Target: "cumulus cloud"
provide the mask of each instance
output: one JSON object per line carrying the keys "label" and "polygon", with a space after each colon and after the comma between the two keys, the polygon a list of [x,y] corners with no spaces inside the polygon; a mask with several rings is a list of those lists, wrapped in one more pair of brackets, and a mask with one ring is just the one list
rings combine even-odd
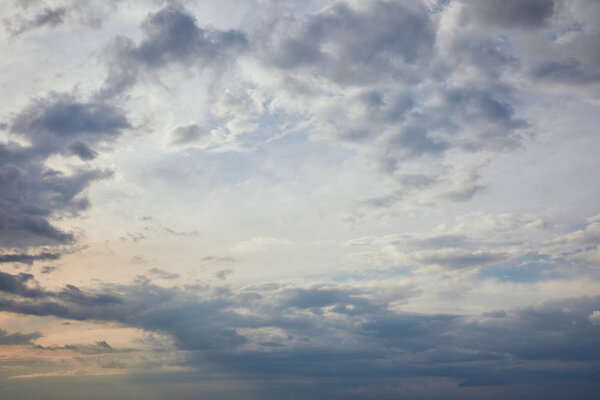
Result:
{"label": "cumulus cloud", "polygon": [[107,142],[115,139],[122,130],[130,127],[129,123],[121,110],[113,105],[101,102],[82,102],[69,95],[59,94],[52,94],[48,97],[39,99],[16,115],[10,128],[14,132],[22,135],[31,141],[39,152],[72,152],[84,160],[94,158],[94,153],[90,147],[102,142]]}
{"label": "cumulus cloud", "polygon": [[0,143],[0,203],[2,207],[0,214],[0,234],[3,248],[21,248],[72,243],[75,237],[70,233],[64,232],[52,224],[52,217],[76,215],[88,208],[90,202],[81,194],[93,181],[110,176],[111,172],[83,167],[69,173],[50,168],[45,164],[48,158],[57,154],[68,156],[73,154],[86,161],[95,157],[96,151],[92,148],[114,141],[130,124],[120,109],[106,103],[81,101],[70,95],[54,93],[46,97],[36,99],[15,116],[8,127],[11,133],[28,141],[28,146],[10,142]]}
{"label": "cumulus cloud", "polygon": [[108,76],[101,92],[102,96],[110,96],[118,94],[127,89],[137,81],[140,71],[149,71],[175,64],[185,65],[189,66],[194,65],[201,68],[213,66],[217,67],[224,64],[231,57],[244,50],[248,44],[248,40],[242,32],[235,30],[222,31],[212,28],[203,28],[198,25],[195,17],[187,10],[181,6],[174,3],[166,6],[157,12],[149,14],[141,26],[144,35],[142,41],[136,45],[131,39],[124,37],[117,37],[108,50]]}

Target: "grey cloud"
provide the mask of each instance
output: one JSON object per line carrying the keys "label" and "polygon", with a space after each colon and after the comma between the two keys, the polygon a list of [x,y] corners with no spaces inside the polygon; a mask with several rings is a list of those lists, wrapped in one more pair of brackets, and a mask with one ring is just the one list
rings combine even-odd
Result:
{"label": "grey cloud", "polygon": [[194,16],[181,6],[175,4],[171,4],[153,14],[149,14],[141,26],[144,33],[144,37],[138,46],[128,38],[120,37],[114,41],[108,52],[109,59],[107,63],[109,72],[104,86],[100,93],[100,97],[116,95],[128,88],[137,81],[140,69],[152,70],[172,64],[189,65],[196,65],[202,67],[222,65],[228,61],[232,55],[243,51],[248,45],[248,40],[242,32],[235,30],[223,31],[211,28],[200,28]]}
{"label": "grey cloud", "polygon": [[0,328],[0,345],[31,345],[32,341],[42,336],[41,334],[37,332],[26,334],[18,333],[8,334],[6,330]]}
{"label": "grey cloud", "polygon": [[198,142],[207,137],[208,133],[202,128],[195,124],[191,124],[193,125],[184,126],[174,129],[171,135],[172,136],[171,145],[186,145]]}
{"label": "grey cloud", "polygon": [[90,149],[85,143],[79,142],[75,142],[67,147],[71,153],[77,156],[82,160],[86,161],[91,160],[97,157],[98,153]]}
{"label": "grey cloud", "polygon": [[48,274],[53,272],[58,268],[55,266],[43,266],[40,271],[40,273],[44,274]]}
{"label": "grey cloud", "polygon": [[468,2],[468,12],[473,14],[474,18],[479,18],[484,23],[510,28],[534,28],[543,26],[553,15],[556,4],[556,0],[529,0],[525,1],[517,0],[475,0]]}
{"label": "grey cloud", "polygon": [[[505,86],[497,86],[483,89],[471,88],[452,88],[442,93],[443,102],[439,105],[431,108],[428,113],[422,115],[422,125],[437,129],[441,128],[452,134],[462,136],[455,144],[461,146],[468,151],[488,150],[501,151],[518,147],[523,138],[522,129],[529,125],[525,120],[515,117],[515,110],[511,103],[512,89]],[[432,120],[427,121],[430,116]]]}
{"label": "grey cloud", "polygon": [[116,10],[117,6],[122,0],[108,0],[100,2],[89,0],[67,0],[53,1],[50,6],[44,1],[30,1],[12,0],[13,5],[4,7],[13,11],[11,16],[4,19],[4,24],[7,29],[12,35],[17,36],[31,32],[41,28],[57,28],[63,26],[71,27],[73,26],[97,29],[101,27],[104,22]]}
{"label": "grey cloud", "polygon": [[71,285],[67,285],[61,292],[57,294],[57,297],[66,302],[83,306],[88,306],[92,307],[105,306],[112,304],[119,304],[123,301],[119,296],[112,293],[98,293],[88,294],[82,291],[78,287]]}
{"label": "grey cloud", "polygon": [[230,275],[234,272],[234,271],[230,269],[225,269],[227,270],[221,270],[216,272],[215,275],[218,279],[224,280]]}
{"label": "grey cloud", "polygon": [[33,279],[33,274],[20,273],[16,275],[0,272],[0,291],[11,294],[17,295],[28,298],[38,298],[45,297],[48,293],[38,288],[31,288],[26,284]]}
{"label": "grey cloud", "polygon": [[435,177],[430,176],[423,174],[405,174],[400,176],[400,183],[404,186],[402,187],[419,188],[426,187],[432,184],[436,181]]}
{"label": "grey cloud", "polygon": [[105,341],[98,341],[97,340],[96,345],[104,349],[108,350],[112,350],[112,347]]}
{"label": "grey cloud", "polygon": [[8,263],[13,262],[22,263],[30,265],[35,261],[42,260],[56,260],[60,258],[60,253],[41,253],[33,255],[29,254],[8,254],[0,255],[0,263]]}
{"label": "grey cloud", "polygon": [[12,17],[12,20],[8,19],[4,20],[6,28],[14,35],[20,35],[26,32],[43,27],[55,27],[63,23],[68,10],[63,7],[58,7],[56,8],[46,8],[42,10],[30,19]]}
{"label": "grey cloud", "polygon": [[91,344],[69,344],[62,346],[43,346],[39,345],[33,346],[37,349],[49,351],[68,350],[82,354],[91,355],[98,355],[110,353],[126,353],[131,351],[131,349],[127,349],[119,348],[121,349],[113,348],[106,340],[101,340]]}
{"label": "grey cloud", "polygon": [[38,151],[59,152],[70,152],[78,155],[84,160],[94,158],[94,152],[88,147],[103,142],[109,142],[117,138],[123,129],[129,128],[130,124],[121,110],[114,106],[103,102],[81,102],[71,96],[63,94],[53,94],[48,97],[39,99],[15,116],[10,128],[13,132],[22,134],[33,142]]}
{"label": "grey cloud", "polygon": [[500,262],[509,258],[508,254],[502,252],[482,251],[471,251],[463,249],[453,248],[445,248],[435,251],[425,251],[415,255],[414,259],[422,263],[430,265],[440,265],[451,269],[464,268],[483,266]]}
{"label": "grey cloud", "polygon": [[[116,286],[107,291],[84,291],[72,285],[67,285],[61,292],[45,292],[42,297],[35,301],[27,298],[17,299],[0,298],[0,309],[16,313],[36,315],[48,315],[77,320],[90,320],[113,321],[146,329],[167,332],[173,336],[182,349],[212,349],[235,347],[245,342],[245,338],[236,333],[234,321],[238,318],[225,309],[230,305],[230,301],[216,298],[202,302],[190,293],[176,289],[164,289],[142,280],[135,286]],[[21,281],[31,279],[7,274],[6,287],[15,294],[19,292],[26,293]]]}
{"label": "grey cloud", "polygon": [[401,147],[401,149],[405,150],[408,156],[411,157],[428,154],[437,154],[442,152],[449,147],[448,143],[441,141],[436,141],[430,138],[425,130],[416,127],[407,129],[400,135],[392,139],[392,143]]}
{"label": "grey cloud", "polygon": [[442,140],[436,140],[429,137],[425,129],[414,127],[410,127],[398,135],[392,137],[384,148],[384,153],[381,157],[380,161],[388,172],[393,172],[398,169],[398,164],[407,159],[430,155],[438,155],[450,147],[448,143]]}
{"label": "grey cloud", "polygon": [[[409,234],[370,238],[364,238],[359,241],[347,243],[353,247],[361,246],[359,254],[378,254],[385,253],[389,254],[390,262],[404,267],[419,268],[435,266],[450,270],[484,268],[491,268],[496,264],[515,259],[529,251],[526,241],[517,227],[510,228],[514,240],[506,240],[505,232],[500,232],[500,226],[490,226],[475,234],[472,227],[467,226],[460,229],[447,229],[427,235],[419,234]],[[528,222],[523,221],[521,227]]]}
{"label": "grey cloud", "polygon": [[484,190],[485,190],[486,186],[479,183],[479,175],[472,173],[466,173],[455,177],[451,187],[441,195],[447,199],[456,202],[464,202],[472,199],[475,195]]}
{"label": "grey cloud", "polygon": [[163,227],[164,232],[177,236],[188,236],[195,237],[193,236],[198,236],[201,234],[197,231],[177,231],[167,227]]}
{"label": "grey cloud", "polygon": [[596,1],[575,0],[571,2],[556,2],[557,17],[555,23],[548,27],[546,31],[548,36],[542,38],[537,36],[530,37],[524,41],[532,54],[523,57],[527,62],[524,67],[527,77],[533,81],[538,89],[557,91],[574,94],[586,100],[591,99],[596,100],[600,95],[600,57],[599,46],[600,38],[596,22],[600,15],[600,6]]}
{"label": "grey cloud", "polygon": [[148,271],[148,272],[162,279],[165,279],[170,280],[179,278],[180,275],[176,273],[170,273],[166,271],[157,268],[153,268]]}
{"label": "grey cloud", "polygon": [[72,243],[75,239],[71,233],[64,232],[51,224],[51,218],[59,216],[74,216],[88,208],[90,202],[81,194],[93,181],[111,176],[109,171],[80,168],[69,174],[49,168],[45,163],[48,157],[57,154],[69,155],[74,154],[84,160],[89,160],[97,154],[93,147],[113,142],[130,124],[120,109],[106,103],[93,101],[81,101],[71,95],[54,93],[42,98],[38,98],[14,116],[9,126],[10,132],[30,140],[30,145],[24,146],[9,142],[0,145],[0,236],[3,248],[21,248]]}
{"label": "grey cloud", "polygon": [[594,68],[600,65],[600,62],[595,65],[585,65],[582,61],[572,57],[562,60],[546,61],[534,66],[531,70],[533,77],[540,81],[545,82],[564,84],[583,85],[594,84],[600,81],[600,74]]}
{"label": "grey cloud", "polygon": [[[107,285],[103,290],[87,291],[70,287],[59,293],[48,292],[45,299],[0,299],[0,309],[7,311],[38,315],[53,315],[66,318],[111,321],[172,335],[180,349],[191,350],[186,363],[187,367],[212,365],[227,373],[251,373],[258,380],[284,376],[313,381],[338,377],[355,377],[357,385],[400,376],[443,377],[460,380],[465,385],[521,384],[526,381],[544,382],[548,379],[573,380],[570,364],[577,360],[576,377],[587,376],[600,364],[600,344],[597,328],[587,318],[597,307],[599,298],[585,298],[562,301],[478,316],[409,314],[389,310],[386,302],[377,300],[377,289],[367,290],[333,285],[309,288],[291,287],[274,287],[262,292],[256,287],[236,292],[206,289],[202,293],[178,288],[162,288],[141,280],[131,285]],[[242,329],[259,331],[264,328],[284,331],[283,336],[241,335]],[[235,307],[252,309],[254,315],[250,317],[231,311]],[[264,350],[251,350],[241,347],[252,342]],[[107,346],[96,344],[99,350],[110,351]]]}
{"label": "grey cloud", "polygon": [[[391,77],[405,78],[413,74],[411,69],[426,59],[434,43],[435,30],[424,7],[415,2],[398,3],[394,2],[375,1],[360,10],[341,3],[310,17],[307,21],[300,23],[292,21],[283,22],[277,29],[281,30],[282,35],[274,35],[270,38],[272,42],[267,44],[264,57],[271,65],[288,70],[300,70],[307,69],[316,75],[325,76],[341,84],[358,84],[373,81],[385,81]],[[380,74],[385,70],[389,71],[385,74]]]}
{"label": "grey cloud", "polygon": [[[279,20],[259,35],[258,57],[268,71],[274,71],[274,83],[264,91],[290,119],[299,114],[311,119],[307,129],[310,136],[349,143],[379,165],[383,171],[397,178],[398,187],[393,194],[376,199],[372,205],[390,207],[401,199],[407,201],[420,192],[430,192],[436,201],[469,201],[485,187],[474,179],[468,181],[456,175],[442,163],[450,150],[471,153],[502,152],[518,148],[528,133],[529,123],[521,117],[520,106],[516,100],[518,91],[506,78],[508,72],[515,73],[520,67],[519,55],[508,39],[473,24],[448,36],[438,18],[446,11],[443,3],[430,9],[421,1],[396,2],[388,1],[376,1],[358,5],[339,3],[303,18]],[[402,177],[419,169],[414,167],[424,162],[423,158],[446,171],[421,186],[403,182]],[[535,22],[534,9],[511,1],[507,13],[517,12],[520,7],[530,15],[519,22],[519,26]],[[447,193],[440,195],[440,188],[455,184],[460,187],[446,188]],[[468,3],[466,11],[475,12]],[[489,3],[504,8],[500,2]]]}
{"label": "grey cloud", "polygon": [[146,37],[131,55],[150,68],[158,67],[173,62],[215,62],[219,57],[223,57],[223,49],[234,47],[243,47],[247,44],[247,40],[241,32],[232,30],[227,31],[209,30],[202,29],[197,25],[196,20],[187,10],[177,6],[171,5],[150,16],[141,24]]}
{"label": "grey cloud", "polygon": [[62,231],[50,223],[50,218],[56,215],[76,215],[89,207],[89,201],[80,194],[93,181],[110,176],[110,172],[84,169],[68,175],[48,168],[43,164],[45,157],[40,157],[36,152],[37,148],[22,148],[18,146],[8,147],[0,144],[0,184],[3,188],[0,192],[0,239],[4,248],[24,248],[45,245],[72,243],[74,239],[73,235]]}

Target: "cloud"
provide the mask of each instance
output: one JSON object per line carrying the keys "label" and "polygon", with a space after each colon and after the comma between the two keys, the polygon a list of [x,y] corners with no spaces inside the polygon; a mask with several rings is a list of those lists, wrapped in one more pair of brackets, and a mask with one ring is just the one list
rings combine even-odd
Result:
{"label": "cloud", "polygon": [[[415,2],[410,1],[403,4],[390,2],[377,1],[360,9],[339,3],[303,21],[283,20],[273,33],[267,45],[264,57],[268,63],[280,69],[301,71],[306,70],[313,74],[322,75],[340,84],[359,84],[364,82],[387,80],[392,74],[399,78],[410,74],[412,68],[419,65],[430,53],[434,42],[435,30],[426,11]],[[387,68],[390,73],[379,74]]]}
{"label": "cloud", "polygon": [[73,154],[86,161],[96,156],[95,147],[113,142],[130,125],[120,108],[101,102],[82,101],[69,94],[54,93],[37,99],[14,116],[8,127],[12,134],[29,141],[29,145],[24,146],[13,142],[0,143],[0,205],[0,236],[3,248],[22,248],[73,243],[73,234],[62,231],[50,222],[55,217],[77,215],[89,207],[89,201],[81,193],[94,181],[111,176],[111,172],[83,167],[78,168],[71,172],[54,170],[45,164],[49,157],[59,154],[67,157]]}
{"label": "cloud", "polygon": [[0,329],[0,345],[31,345],[33,340],[37,339],[43,335],[37,332],[26,334],[17,333],[9,334],[5,329]]}
{"label": "cloud", "polygon": [[588,320],[594,325],[600,325],[600,311],[596,310],[595,310],[588,316]]}
{"label": "cloud", "polygon": [[3,21],[6,28],[13,36],[20,36],[42,28],[55,29],[61,26],[74,24],[79,28],[84,27],[99,29],[105,20],[109,17],[110,13],[115,11],[120,0],[111,0],[100,3],[87,0],[65,0],[57,2],[50,7],[43,1],[25,1],[15,0],[12,7],[6,6],[13,11],[13,15],[4,19]]}
{"label": "cloud", "polygon": [[0,263],[5,263],[14,262],[23,263],[28,265],[32,265],[33,261],[42,260],[56,260],[60,258],[60,254],[56,253],[41,253],[36,255],[24,254],[8,254],[0,255]]}
{"label": "cloud", "polygon": [[0,272],[0,291],[28,298],[41,298],[46,296],[49,294],[40,288],[31,288],[27,286],[28,281],[33,280],[34,275],[25,273],[20,273],[16,275]]}
{"label": "cloud", "polygon": [[186,145],[201,142],[208,138],[208,133],[198,125],[194,124],[191,125],[178,127],[171,132],[172,138],[171,145]]}
{"label": "cloud", "polygon": [[90,147],[103,142],[109,142],[118,137],[123,129],[130,128],[130,124],[120,109],[112,105],[101,102],[82,102],[69,95],[61,94],[51,94],[50,96],[36,100],[32,104],[16,115],[10,127],[11,131],[23,135],[31,141],[39,152],[71,152],[86,160],[94,157],[94,153]]}
{"label": "cloud", "polygon": [[170,280],[179,278],[180,275],[176,273],[170,273],[166,271],[157,268],[153,268],[147,271],[149,272],[149,273],[161,279],[163,279]]}
{"label": "cloud", "polygon": [[0,236],[3,248],[25,248],[46,245],[68,244],[74,241],[74,235],[62,231],[50,222],[51,218],[60,215],[76,215],[89,207],[89,201],[80,194],[94,181],[110,176],[110,172],[83,168],[70,174],[48,168],[44,164],[46,149],[40,151],[35,147],[24,148],[17,145],[0,145],[0,184],[2,188],[0,199],[2,206],[0,210]]}
{"label": "cloud", "polygon": [[580,256],[590,251],[594,251],[600,242],[600,216],[596,215],[588,218],[584,225],[579,229],[551,239],[542,244],[540,252],[554,256],[565,255],[569,255]]}
{"label": "cloud", "polygon": [[219,279],[224,280],[230,275],[234,272],[234,271],[230,269],[225,269],[227,270],[222,270],[218,271],[215,273],[215,277]]}
{"label": "cloud", "polygon": [[105,341],[101,340],[102,341],[97,341],[93,344],[70,344],[62,346],[46,346],[36,345],[35,349],[50,351],[54,351],[67,350],[76,352],[81,354],[88,355],[99,355],[116,352],[128,352],[128,349],[115,349],[111,346]]}
{"label": "cloud", "polygon": [[555,0],[530,0],[525,2],[517,0],[482,0],[480,1],[469,1],[467,9],[470,14],[475,18],[480,19],[483,23],[495,25],[507,28],[524,28],[529,29],[543,27],[553,15],[556,4]]}
{"label": "cloud", "polygon": [[109,97],[120,93],[136,83],[140,72],[154,70],[174,64],[189,66],[195,65],[201,67],[221,66],[227,63],[231,57],[243,51],[248,46],[248,40],[242,32],[235,30],[223,31],[211,28],[201,28],[192,14],[181,6],[174,3],[166,6],[157,12],[148,15],[141,25],[144,36],[138,45],[128,38],[118,37],[108,49],[108,57],[106,61],[108,68],[108,76],[100,95]]}
{"label": "cloud", "polygon": [[50,27],[54,27],[63,23],[67,9],[60,7],[56,8],[46,8],[30,20],[23,20],[18,27],[14,28],[8,24],[10,30],[12,31],[14,35],[19,35],[25,32],[45,26]]}
{"label": "cloud", "polygon": [[[312,381],[310,387],[320,381],[343,377],[353,377],[351,388],[400,376],[443,377],[457,380],[467,386],[484,386],[560,379],[569,382],[576,376],[586,376],[596,369],[600,358],[600,345],[593,317],[599,298],[593,297],[555,301],[532,307],[508,309],[501,312],[467,316],[462,315],[407,313],[391,309],[377,287],[356,287],[330,284],[304,287],[287,284],[267,288],[253,287],[232,291],[221,288],[206,288],[199,292],[177,287],[163,288],[152,284],[146,279],[127,285],[104,285],[102,289],[89,290],[68,286],[60,292],[44,291],[44,298],[30,298],[14,289],[12,293],[18,298],[0,300],[0,308],[5,311],[36,315],[50,315],[70,319],[114,322],[172,336],[179,350],[189,351],[184,365],[195,368],[211,366],[230,374],[251,374],[258,381],[283,377]],[[110,352],[112,346],[99,340],[93,347],[78,349],[87,354]],[[18,282],[32,280],[14,274],[13,279]],[[576,373],[567,367],[577,361]],[[330,389],[339,394],[342,386],[334,386]],[[511,369],[504,368],[508,361]]]}
{"label": "cloud", "polygon": [[59,267],[53,266],[43,266],[40,271],[40,273],[44,274],[48,274],[53,272]]}
{"label": "cloud", "polygon": [[[383,196],[372,204],[390,207],[399,202],[467,202],[481,192],[486,183],[477,182],[481,165],[467,166],[465,161],[519,148],[529,133],[529,123],[521,114],[520,104],[516,101],[518,90],[507,77],[519,67],[518,57],[513,48],[499,37],[474,25],[465,27],[465,34],[460,30],[447,31],[454,17],[453,6],[429,7],[421,1],[374,1],[369,3],[341,2],[300,18],[279,18],[253,35],[249,34],[252,50],[238,63],[246,81],[235,87],[235,93],[246,92],[248,97],[259,98],[265,106],[254,111],[252,128],[240,131],[238,140],[253,132],[261,118],[286,124],[287,130],[304,132],[313,140],[325,140],[333,145],[342,144],[355,150],[368,162],[396,180],[394,194]],[[417,172],[429,177],[426,185],[410,185],[403,177],[413,175]],[[229,83],[225,90],[234,91]],[[513,8],[520,8],[515,1]]]}

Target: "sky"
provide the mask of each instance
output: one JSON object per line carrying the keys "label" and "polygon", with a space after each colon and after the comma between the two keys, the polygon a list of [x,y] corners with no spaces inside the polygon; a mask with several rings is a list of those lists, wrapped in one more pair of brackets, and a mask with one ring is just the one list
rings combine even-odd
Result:
{"label": "sky", "polygon": [[595,399],[600,388],[600,4],[597,0],[105,0],[0,0],[0,396],[3,400],[314,399]]}

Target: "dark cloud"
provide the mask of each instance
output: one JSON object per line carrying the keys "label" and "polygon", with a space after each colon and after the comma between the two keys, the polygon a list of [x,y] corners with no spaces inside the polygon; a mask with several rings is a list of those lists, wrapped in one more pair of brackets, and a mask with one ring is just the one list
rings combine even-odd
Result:
{"label": "dark cloud", "polygon": [[43,266],[40,271],[40,273],[44,274],[48,274],[53,272],[58,268],[55,266]]}
{"label": "dark cloud", "polygon": [[81,142],[75,142],[68,146],[69,151],[74,155],[78,156],[81,160],[88,161],[93,159],[97,157],[98,153],[90,149],[85,143]]}
{"label": "dark cloud", "polygon": [[39,345],[33,346],[37,349],[49,351],[68,350],[82,354],[91,355],[95,355],[119,352],[130,352],[132,349],[116,349],[112,347],[109,343],[103,340],[94,342],[94,344],[69,344],[62,346],[43,346]]}
{"label": "dark cloud", "polygon": [[233,47],[243,47],[247,44],[247,40],[241,32],[232,30],[226,31],[221,31],[210,29],[202,29],[197,25],[195,17],[183,8],[171,4],[154,14],[149,15],[142,25],[145,38],[131,55],[145,65],[151,68],[159,67],[172,62],[194,63],[199,62],[211,63],[216,61],[224,55],[223,50]]}
{"label": "dark cloud", "polygon": [[89,207],[89,201],[81,194],[93,181],[111,176],[109,171],[80,168],[68,173],[47,167],[46,160],[57,153],[66,156],[74,154],[83,160],[94,158],[96,154],[94,147],[112,142],[121,134],[122,130],[130,127],[128,120],[120,109],[105,103],[80,101],[71,95],[55,93],[35,100],[23,110],[15,115],[9,127],[11,133],[27,140],[31,143],[27,147],[9,141],[0,145],[0,237],[3,248],[21,248],[72,243],[74,239],[73,234],[62,231],[51,223],[51,219],[61,216],[75,216]]}
{"label": "dark cloud", "polygon": [[31,288],[26,284],[33,279],[33,274],[21,273],[16,275],[0,272],[0,291],[28,298],[41,298],[46,296],[49,294],[40,288]]}
{"label": "dark cloud", "polygon": [[97,340],[96,345],[104,349],[108,350],[112,350],[112,347],[105,341],[98,341]]}
{"label": "dark cloud", "polygon": [[556,0],[529,0],[525,1],[517,0],[476,0],[468,2],[468,12],[473,14],[474,18],[481,19],[483,23],[495,25],[510,28],[527,28],[529,29],[543,26],[553,15],[556,4]]}
{"label": "dark cloud", "polygon": [[533,67],[531,71],[533,77],[539,81],[553,83],[579,85],[590,85],[600,82],[600,73],[591,68],[600,65],[600,61],[596,66],[589,65],[585,65],[579,60],[570,56],[568,59],[543,62]]}
{"label": "dark cloud", "polygon": [[122,299],[119,296],[112,293],[97,293],[89,294],[82,291],[77,287],[72,285],[68,285],[55,296],[67,303],[76,304],[82,306],[88,306],[92,307],[105,306],[112,304],[118,304],[122,303]]}
{"label": "dark cloud", "polygon": [[89,148],[103,142],[110,142],[120,135],[122,130],[131,127],[121,109],[103,102],[82,102],[69,95],[61,94],[53,94],[47,97],[39,99],[16,115],[10,127],[11,131],[22,135],[29,139],[38,151],[73,153],[77,155],[84,160],[94,158],[95,152]]}
{"label": "dark cloud", "polygon": [[[88,208],[90,202],[80,194],[93,181],[110,176],[109,172],[96,170],[84,169],[68,174],[47,168],[44,164],[45,154],[41,156],[35,147],[24,148],[17,145],[0,145],[0,194],[0,237],[3,248],[21,248],[72,243],[75,237],[70,233],[64,232],[51,224],[50,218],[60,215],[76,215]],[[47,153],[44,148],[40,153]]]}
{"label": "dark cloud", "polygon": [[[224,290],[202,289],[202,295],[196,290],[158,287],[143,279],[132,285],[106,286],[103,290],[85,291],[70,285],[60,292],[43,292],[43,298],[26,297],[23,286],[32,276],[11,275],[11,294],[23,299],[1,299],[1,310],[36,315],[53,315],[70,319],[111,321],[172,335],[180,349],[206,351],[190,353],[192,366],[194,357],[216,364],[227,371],[280,376],[293,376],[316,379],[351,375],[364,380],[405,375],[459,379],[470,385],[491,385],[522,382],[526,379],[545,380],[544,375],[570,380],[569,363],[577,361],[581,370],[591,373],[600,361],[600,344],[596,327],[588,318],[598,306],[599,298],[581,298],[475,316],[408,314],[389,310],[386,302],[377,300],[376,291],[333,285],[309,288],[281,287],[261,292],[254,289],[231,292]],[[243,336],[241,330],[277,328],[284,336]],[[262,346],[265,351],[243,350],[241,345],[254,342]],[[231,310],[237,308],[254,310],[252,318]],[[111,351],[108,346],[99,341],[96,346],[103,351]],[[516,368],[510,371],[503,368],[507,361]],[[564,365],[562,372],[556,365]]]}
{"label": "dark cloud", "polygon": [[31,266],[33,262],[39,260],[56,260],[60,258],[60,253],[41,253],[39,254],[32,255],[30,254],[8,254],[0,255],[0,263],[7,263],[12,262],[23,263]]}
{"label": "dark cloud", "polygon": [[31,345],[32,341],[42,336],[40,333],[36,332],[27,334],[23,334],[19,333],[8,334],[6,330],[0,328],[0,345]]}
{"label": "dark cloud", "polygon": [[194,16],[181,6],[174,4],[170,4],[157,12],[149,15],[143,22],[141,26],[144,36],[141,42],[137,45],[128,38],[120,37],[114,41],[108,52],[110,58],[107,62],[109,72],[104,87],[101,91],[100,96],[111,96],[122,92],[137,81],[140,70],[153,70],[173,64],[204,67],[224,65],[232,56],[244,50],[248,45],[248,40],[242,32],[235,30],[223,31],[208,27],[204,28],[199,27]]}

